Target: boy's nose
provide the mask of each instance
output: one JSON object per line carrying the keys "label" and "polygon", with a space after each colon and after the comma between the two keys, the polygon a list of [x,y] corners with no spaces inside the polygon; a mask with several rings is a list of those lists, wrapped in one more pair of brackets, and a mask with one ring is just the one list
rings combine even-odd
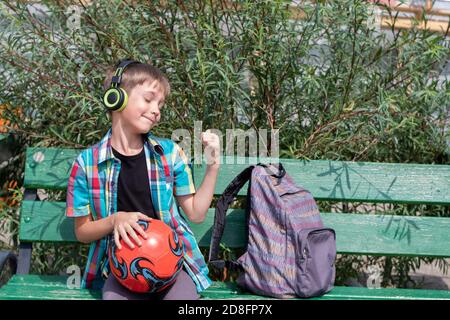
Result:
{"label": "boy's nose", "polygon": [[156,119],[160,114],[160,112],[158,111],[152,111],[151,113],[153,114]]}
{"label": "boy's nose", "polygon": [[152,118],[154,118],[155,121],[158,121],[160,116],[160,112],[158,111],[153,111],[150,113]]}

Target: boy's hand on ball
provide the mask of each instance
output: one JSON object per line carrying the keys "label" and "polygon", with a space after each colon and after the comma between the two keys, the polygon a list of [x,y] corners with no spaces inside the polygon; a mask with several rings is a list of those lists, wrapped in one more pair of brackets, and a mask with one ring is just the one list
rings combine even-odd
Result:
{"label": "boy's hand on ball", "polygon": [[137,234],[138,233],[145,239],[147,239],[147,236],[144,230],[138,223],[139,220],[151,221],[153,219],[139,212],[128,212],[120,211],[113,215],[114,237],[115,243],[119,250],[123,247],[120,243],[120,238],[122,238],[127,245],[132,249],[134,249],[134,245],[130,239],[130,236],[140,247],[142,244]]}

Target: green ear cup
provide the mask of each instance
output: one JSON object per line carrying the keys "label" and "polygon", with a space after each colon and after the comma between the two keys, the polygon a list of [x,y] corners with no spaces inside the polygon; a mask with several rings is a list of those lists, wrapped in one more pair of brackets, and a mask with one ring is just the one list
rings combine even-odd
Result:
{"label": "green ear cup", "polygon": [[104,92],[103,99],[103,103],[108,110],[113,111],[122,111],[126,106],[128,101],[128,97],[126,91],[120,87],[122,76],[126,67],[131,64],[139,64],[140,62],[134,60],[127,59],[121,60],[116,68],[115,74],[112,77],[111,81],[110,88]]}
{"label": "green ear cup", "polygon": [[128,100],[128,96],[125,90],[121,88],[119,88],[119,90],[122,94],[121,95],[121,100],[119,101],[118,108],[116,111],[120,112],[121,111],[126,107]]}
{"label": "green ear cup", "polygon": [[103,102],[107,109],[108,109],[112,111],[122,111],[125,107],[127,103],[128,99],[127,93],[121,88],[110,88],[104,93]]}

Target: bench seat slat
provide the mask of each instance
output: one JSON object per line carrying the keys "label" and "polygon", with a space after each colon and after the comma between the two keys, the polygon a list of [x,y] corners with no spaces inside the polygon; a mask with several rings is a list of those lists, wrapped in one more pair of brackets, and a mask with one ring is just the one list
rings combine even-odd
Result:
{"label": "bench seat slat", "polygon": [[[351,287],[337,286],[330,292],[320,297],[307,300],[353,300],[357,299],[362,300],[403,300],[407,299],[414,300],[425,300],[429,299],[434,300],[450,300],[450,291],[444,290],[429,290],[421,289],[417,290],[411,289],[382,288],[378,289],[373,289],[362,287]],[[202,293],[203,299],[267,299],[267,297],[244,293],[233,283],[214,282],[209,288]],[[302,299],[293,299],[297,301]]]}
{"label": "bench seat slat", "polygon": [[[322,217],[326,226],[334,228],[337,234],[337,249],[339,253],[378,255],[432,256],[439,257],[450,257],[450,248],[448,244],[450,225],[450,218],[403,216],[330,213],[322,213]],[[73,226],[73,219],[64,217],[65,203],[44,201],[40,202],[23,201],[20,226],[20,241],[76,242]],[[229,247],[244,247],[246,242],[245,233],[245,218],[243,209],[230,209],[227,214],[227,223],[222,242]],[[214,217],[214,209],[210,209],[205,220],[202,224],[190,224],[200,246],[209,247]]]}
{"label": "bench seat slat", "polygon": [[67,276],[45,275],[14,275],[7,284],[0,288],[0,300],[81,300],[86,300],[101,299],[101,290],[76,289],[69,289],[67,286]]}
{"label": "bench seat slat", "polygon": [[[14,275],[11,279],[4,287],[0,288],[0,300],[11,299],[61,299],[65,300],[74,299],[82,300],[101,299],[101,290],[73,289],[67,288],[67,276],[61,276],[18,275]],[[450,300],[450,291],[444,290],[426,290],[396,289],[392,288],[372,289],[360,287],[335,287],[331,292],[317,299],[324,300],[337,299],[371,299],[375,300],[384,299],[393,300],[416,299],[430,299],[437,300],[441,299]],[[233,283],[214,282],[209,288],[201,293],[202,299],[242,299],[261,300],[270,298],[243,292]]]}
{"label": "bench seat slat", "polygon": [[[325,200],[391,203],[431,204],[450,205],[450,165],[411,164],[318,160],[308,161],[284,158],[280,160],[295,182],[309,190],[317,200]],[[24,184],[24,188],[66,189],[72,163],[81,150],[75,149],[47,148],[32,147],[27,149]],[[232,157],[224,156],[214,194],[220,195],[231,180],[248,165],[257,163],[256,159],[252,158]],[[206,169],[205,165],[193,164],[194,183],[198,188],[202,181]],[[268,158],[258,158],[260,162],[269,163]],[[245,185],[239,194],[246,195]]]}

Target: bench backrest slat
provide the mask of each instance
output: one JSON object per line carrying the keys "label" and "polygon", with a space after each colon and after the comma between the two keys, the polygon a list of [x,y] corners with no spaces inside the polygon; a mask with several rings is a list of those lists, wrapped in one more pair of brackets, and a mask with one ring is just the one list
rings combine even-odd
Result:
{"label": "bench backrest slat", "polygon": [[66,202],[40,201],[33,201],[25,200],[22,201],[21,210],[19,232],[19,237],[22,242],[44,241],[47,242],[76,242],[77,240],[74,233],[74,219],[65,217],[65,212]]}
{"label": "bench backrest slat", "polygon": [[38,188],[54,190],[62,190],[67,188],[68,179],[70,175],[70,170],[75,159],[82,150],[74,149],[42,148],[37,147],[27,148],[26,155],[24,183],[24,188],[36,189]]}
{"label": "bench backrest slat", "polygon": [[[337,234],[337,249],[339,253],[378,255],[428,256],[445,257],[450,257],[449,238],[450,240],[450,218],[405,216],[329,213],[322,213],[322,217],[326,226],[334,228]],[[65,202],[44,202],[23,201],[20,228],[20,241],[76,242],[73,230],[73,219],[64,217]],[[245,215],[243,209],[230,209],[227,214],[227,222],[222,243],[230,247],[244,247],[246,242]],[[202,224],[191,224],[192,229],[201,247],[209,247],[214,219],[214,209],[210,209],[206,219]]]}
{"label": "bench backrest slat", "polygon": [[[316,160],[306,161],[290,159],[280,159],[287,172],[295,182],[310,191],[316,200],[385,203],[427,204],[450,205],[450,165],[403,164],[387,163]],[[250,164],[229,164],[223,163],[220,169],[215,191],[215,195],[220,195],[232,179]],[[200,184],[206,170],[206,165],[194,166],[194,178],[196,185]],[[244,186],[238,195],[245,195],[248,187]]]}
{"label": "bench backrest slat", "polygon": [[[325,226],[335,229],[337,237],[336,241],[338,253],[373,255],[423,256],[450,257],[450,232],[450,218],[427,217],[360,214],[326,213],[322,212],[321,215]],[[244,247],[246,240],[245,213],[243,209],[232,209],[227,212],[227,220],[222,241],[227,247]],[[191,224],[192,229],[201,247],[209,247],[214,219],[214,209],[210,209],[207,217],[202,224]]]}

